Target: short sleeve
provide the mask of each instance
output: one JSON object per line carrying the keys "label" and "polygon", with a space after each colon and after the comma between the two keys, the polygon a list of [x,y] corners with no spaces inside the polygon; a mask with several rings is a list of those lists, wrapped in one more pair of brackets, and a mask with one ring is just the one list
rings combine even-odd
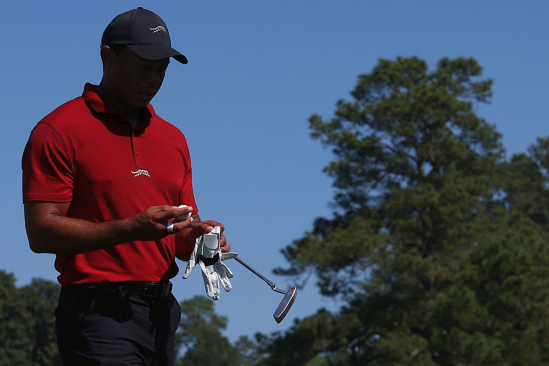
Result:
{"label": "short sleeve", "polygon": [[182,205],[183,204],[193,207],[193,214],[198,214],[198,208],[196,204],[192,182],[192,169],[189,169],[186,173],[183,182],[181,193],[181,197],[180,201]]}
{"label": "short sleeve", "polygon": [[72,160],[69,155],[69,150],[58,132],[50,125],[40,121],[33,130],[25,147],[22,159],[23,185],[23,202],[35,201],[54,202],[70,202],[72,198],[72,194],[74,185],[74,172]]}

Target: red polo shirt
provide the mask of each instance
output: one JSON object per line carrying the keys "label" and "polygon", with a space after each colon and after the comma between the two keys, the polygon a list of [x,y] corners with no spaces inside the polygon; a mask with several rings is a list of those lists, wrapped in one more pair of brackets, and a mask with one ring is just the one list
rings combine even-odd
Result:
{"label": "red polo shirt", "polygon": [[[179,129],[157,116],[152,106],[148,106],[148,119],[134,130],[131,125],[101,100],[96,92],[96,86],[86,84],[83,95],[60,106],[36,125],[31,134],[23,155],[23,201],[71,202],[67,216],[95,222],[102,222],[126,218],[135,215],[151,206],[166,204],[171,205],[185,204],[194,207],[193,213],[198,212],[193,193],[191,162],[186,139]],[[136,241],[117,245],[83,254],[56,256],[55,267],[60,273],[58,280],[63,285],[109,281],[165,281],[175,276],[179,271],[175,259],[175,244],[173,235],[157,241]]]}

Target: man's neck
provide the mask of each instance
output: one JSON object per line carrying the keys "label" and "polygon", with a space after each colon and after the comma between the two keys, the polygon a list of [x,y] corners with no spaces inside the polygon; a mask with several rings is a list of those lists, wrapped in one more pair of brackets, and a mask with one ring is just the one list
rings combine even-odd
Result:
{"label": "man's neck", "polygon": [[111,88],[109,88],[101,83],[97,88],[97,93],[102,100],[108,105],[115,110],[131,124],[134,129],[141,122],[142,112],[142,108],[131,108],[126,105],[117,98],[116,95]]}

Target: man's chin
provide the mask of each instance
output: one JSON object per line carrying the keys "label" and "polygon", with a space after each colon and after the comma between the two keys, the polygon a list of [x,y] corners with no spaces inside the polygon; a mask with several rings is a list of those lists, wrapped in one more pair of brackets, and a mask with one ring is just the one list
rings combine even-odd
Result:
{"label": "man's chin", "polygon": [[139,97],[133,103],[135,107],[140,108],[146,108],[153,98],[154,97]]}

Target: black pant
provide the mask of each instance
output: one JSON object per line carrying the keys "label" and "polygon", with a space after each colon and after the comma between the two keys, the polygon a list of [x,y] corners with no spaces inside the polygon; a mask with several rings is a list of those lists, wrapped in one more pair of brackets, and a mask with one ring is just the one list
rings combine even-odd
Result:
{"label": "black pant", "polygon": [[171,293],[167,296],[154,299],[116,287],[96,285],[82,285],[62,286],[58,307],[55,311],[58,347],[64,365],[173,365],[175,361],[174,347],[175,335],[181,315],[180,305]]}

